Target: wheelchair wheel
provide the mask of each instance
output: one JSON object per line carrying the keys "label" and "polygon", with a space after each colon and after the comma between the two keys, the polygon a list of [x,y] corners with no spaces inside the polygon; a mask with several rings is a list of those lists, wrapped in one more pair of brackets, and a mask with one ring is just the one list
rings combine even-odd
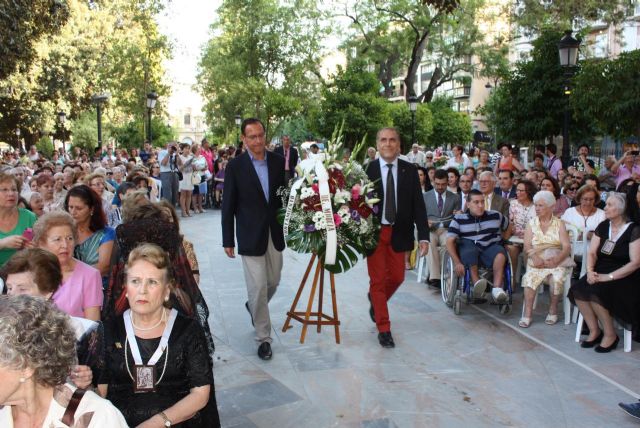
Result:
{"label": "wheelchair wheel", "polygon": [[461,311],[461,299],[459,295],[454,296],[453,305],[454,314],[456,315],[460,315]]}
{"label": "wheelchair wheel", "polygon": [[441,293],[442,299],[445,304],[450,307],[453,305],[453,299],[457,290],[458,280],[454,270],[454,266],[452,261],[450,257],[446,254],[445,254],[442,261],[441,278]]}

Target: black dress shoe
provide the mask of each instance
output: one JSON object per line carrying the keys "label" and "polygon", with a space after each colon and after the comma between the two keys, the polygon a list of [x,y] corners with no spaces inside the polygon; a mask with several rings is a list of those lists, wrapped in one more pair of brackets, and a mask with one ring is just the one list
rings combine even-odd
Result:
{"label": "black dress shoe", "polygon": [[607,347],[603,347],[599,345],[595,348],[595,352],[600,353],[606,353],[611,352],[611,351],[616,349],[619,342],[619,338],[617,335],[615,340],[611,345]]}
{"label": "black dress shoe", "polygon": [[252,327],[253,326],[255,326],[254,323],[253,317],[249,307],[248,301],[245,302],[245,307],[251,318]]}
{"label": "black dress shoe", "polygon": [[257,352],[259,357],[263,360],[270,360],[272,357],[272,351],[269,343],[268,342],[264,342],[260,344],[260,345]]}
{"label": "black dress shoe", "polygon": [[580,346],[583,348],[592,348],[597,345],[602,341],[604,335],[605,334],[601,331],[598,337],[595,339],[591,341],[582,341]]}
{"label": "black dress shoe", "polygon": [[378,334],[378,339],[381,346],[385,348],[394,348],[395,344],[391,334],[391,332],[383,332]]}
{"label": "black dress shoe", "polygon": [[436,288],[441,289],[441,280],[430,280],[429,283],[429,285]]}
{"label": "black dress shoe", "polygon": [[370,303],[369,314],[371,319],[374,324],[376,323],[375,317],[375,313],[373,308],[371,300],[370,293],[367,293],[367,296]]}

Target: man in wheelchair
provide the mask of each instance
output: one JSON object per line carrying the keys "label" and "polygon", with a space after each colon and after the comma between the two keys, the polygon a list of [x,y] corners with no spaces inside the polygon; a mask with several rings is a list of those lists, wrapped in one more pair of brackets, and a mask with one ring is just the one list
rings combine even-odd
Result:
{"label": "man in wheelchair", "polygon": [[502,244],[503,239],[507,239],[509,220],[499,212],[485,209],[485,198],[480,191],[473,189],[468,192],[466,206],[469,211],[455,215],[449,226],[447,237],[446,247],[454,265],[455,272],[458,276],[463,277],[468,267],[473,287],[473,297],[479,299],[485,291],[487,286],[487,281],[479,276],[479,265],[492,268],[493,274],[493,288],[491,293],[495,302],[502,305],[508,302],[508,296],[503,289],[505,266],[507,259],[506,252]]}

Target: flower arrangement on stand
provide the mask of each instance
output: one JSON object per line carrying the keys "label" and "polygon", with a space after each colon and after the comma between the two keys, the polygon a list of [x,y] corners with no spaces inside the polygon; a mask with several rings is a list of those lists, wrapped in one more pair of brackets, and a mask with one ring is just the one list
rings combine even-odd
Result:
{"label": "flower arrangement on stand", "polygon": [[278,193],[284,203],[280,215],[284,228],[286,241],[289,248],[301,253],[314,253],[324,261],[324,268],[333,273],[342,273],[355,266],[361,256],[376,248],[380,227],[375,204],[379,202],[372,183],[362,167],[354,158],[364,145],[364,140],[354,148],[348,161],[342,163],[343,139],[341,130],[337,130],[327,144],[327,149],[323,157],[302,161],[296,169],[298,178],[288,186],[279,189]]}

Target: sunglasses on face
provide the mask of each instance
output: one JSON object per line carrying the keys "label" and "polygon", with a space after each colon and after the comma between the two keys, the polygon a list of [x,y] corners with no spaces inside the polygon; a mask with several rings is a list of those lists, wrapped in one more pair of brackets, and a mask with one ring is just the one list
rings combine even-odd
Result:
{"label": "sunglasses on face", "polygon": [[572,191],[577,191],[578,189],[578,187],[572,187],[568,189]]}

